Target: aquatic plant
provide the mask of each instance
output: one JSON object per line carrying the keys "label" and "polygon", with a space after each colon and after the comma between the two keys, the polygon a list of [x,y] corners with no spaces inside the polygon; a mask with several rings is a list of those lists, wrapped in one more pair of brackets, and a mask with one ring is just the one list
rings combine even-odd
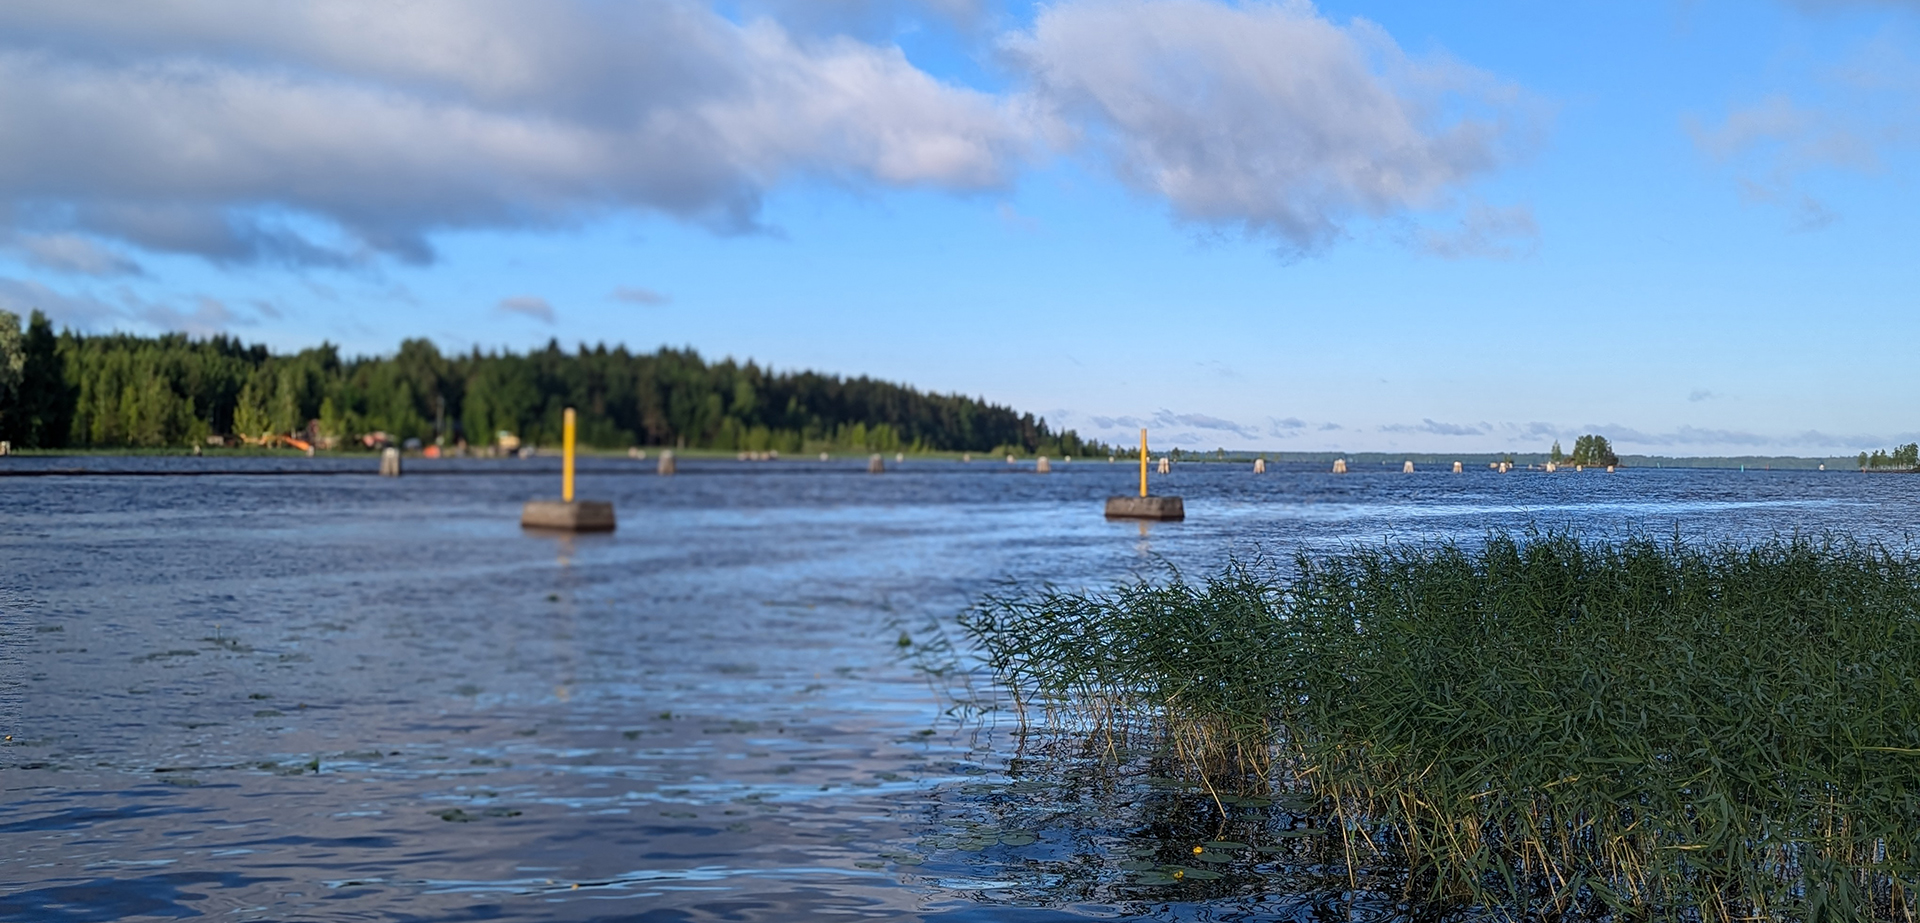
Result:
{"label": "aquatic plant", "polygon": [[1492,535],[1482,545],[1390,545],[1296,560],[1291,571],[1235,564],[1195,585],[1178,573],[1097,593],[1045,590],[988,597],[962,623],[1028,722],[1122,750],[1154,734],[1186,770],[1212,790],[1306,795],[1339,834],[1348,870],[1398,868],[1403,899],[1434,907],[1503,908],[1512,912],[1679,919],[1913,919],[1920,855],[1920,560],[1843,539],[1791,538],[1745,547],[1645,540],[1585,541],[1566,534]]}

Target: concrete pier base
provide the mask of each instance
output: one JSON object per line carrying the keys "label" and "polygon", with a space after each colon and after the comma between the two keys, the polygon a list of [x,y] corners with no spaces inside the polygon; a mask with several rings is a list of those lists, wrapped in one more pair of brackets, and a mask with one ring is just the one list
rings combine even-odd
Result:
{"label": "concrete pier base", "polygon": [[616,527],[613,507],[610,502],[585,500],[568,501],[554,499],[528,501],[523,508],[521,526],[525,528],[578,532],[594,532],[613,531]]}
{"label": "concrete pier base", "polygon": [[1177,496],[1145,496],[1109,496],[1105,506],[1105,516],[1110,519],[1140,519],[1170,521],[1184,520],[1184,506],[1182,498]]}

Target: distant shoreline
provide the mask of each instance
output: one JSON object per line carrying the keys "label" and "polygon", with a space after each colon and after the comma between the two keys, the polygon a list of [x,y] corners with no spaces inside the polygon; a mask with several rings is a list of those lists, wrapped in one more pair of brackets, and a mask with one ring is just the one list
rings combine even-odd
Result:
{"label": "distant shoreline", "polygon": [[[1376,468],[1398,472],[1408,460],[1419,470],[1449,470],[1455,461],[1468,470],[1483,469],[1507,459],[1518,469],[1543,468],[1551,459],[1547,453],[1363,453],[1261,451],[1197,452],[1178,451],[1176,464],[1249,464],[1262,457],[1271,465],[1330,465],[1341,458],[1354,473]],[[1687,457],[1624,455],[1619,458],[1619,468],[1794,470],[1861,471],[1857,457],[1719,456]],[[25,458],[88,457],[194,457],[193,447],[153,447],[149,448],[13,449],[12,456]],[[301,450],[250,447],[203,447],[199,455],[208,458],[306,458]],[[959,461],[968,454],[975,464],[1005,464],[1004,455],[942,451],[904,454],[907,461]],[[682,460],[730,460],[738,458],[736,450],[708,449],[673,449]],[[582,448],[583,458],[627,459],[627,450]],[[358,458],[375,459],[377,452],[356,450],[319,452],[317,458]],[[874,453],[867,449],[845,448],[831,451],[833,460],[863,459]],[[785,454],[771,461],[818,461],[818,453]],[[1863,469],[1869,473],[1920,473],[1920,469],[1882,467]],[[1085,455],[1072,459],[1085,464],[1105,464],[1105,455]],[[657,460],[663,448],[644,447],[646,461]],[[1018,463],[1032,464],[1037,456],[1025,453],[1015,457]],[[881,452],[887,463],[892,463],[896,452]],[[540,456],[557,454],[557,449],[539,449]],[[1120,463],[1132,460],[1131,454],[1115,457]],[[1556,464],[1564,470],[1574,467],[1564,460]],[[418,452],[408,452],[408,458],[418,458]],[[1167,453],[1155,451],[1155,459]],[[1056,465],[1066,459],[1054,457]]]}

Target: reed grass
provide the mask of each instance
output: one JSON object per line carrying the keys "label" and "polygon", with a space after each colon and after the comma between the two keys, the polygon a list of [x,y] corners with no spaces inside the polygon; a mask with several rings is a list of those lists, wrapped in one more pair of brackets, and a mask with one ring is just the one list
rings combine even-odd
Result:
{"label": "reed grass", "polygon": [[1661,919],[1913,920],[1920,858],[1920,560],[1844,539],[1787,538],[1747,547],[1534,534],[1489,536],[1481,545],[1385,545],[1296,560],[1291,569],[1236,564],[1195,584],[1179,574],[1098,592],[1014,592],[984,599],[962,623],[1029,722],[1112,741],[1116,730],[1150,725],[1192,774],[1219,791],[1283,790],[1308,797],[1341,835],[1348,868],[1399,867],[1404,898],[1429,907],[1495,907],[1523,915]]}

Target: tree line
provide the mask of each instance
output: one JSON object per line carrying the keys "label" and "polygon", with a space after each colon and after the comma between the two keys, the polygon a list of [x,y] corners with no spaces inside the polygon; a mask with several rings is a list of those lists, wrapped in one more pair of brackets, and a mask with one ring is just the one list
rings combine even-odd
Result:
{"label": "tree line", "polygon": [[1873,468],[1886,468],[1909,469],[1920,468],[1920,444],[1911,443],[1896,447],[1891,451],[1876,449],[1872,453],[1862,452],[1858,455],[1858,464],[1862,469]]}
{"label": "tree line", "polygon": [[934,394],[871,378],[774,371],[751,362],[707,361],[691,348],[638,353],[602,344],[566,352],[556,341],[523,355],[505,351],[444,354],[427,339],[406,339],[394,355],[346,358],[331,344],[281,354],[226,336],[55,333],[45,314],[35,310],[22,331],[19,317],[0,310],[0,438],[25,448],[186,446],[204,444],[211,436],[258,442],[266,437],[294,435],[337,447],[419,438],[423,443],[490,445],[508,434],[527,444],[557,444],[565,407],[577,408],[579,441],[598,448],[658,446],[797,453],[833,448],[878,451],[971,451],[997,454],[1092,455],[1108,448],[1013,409],[962,395]]}

